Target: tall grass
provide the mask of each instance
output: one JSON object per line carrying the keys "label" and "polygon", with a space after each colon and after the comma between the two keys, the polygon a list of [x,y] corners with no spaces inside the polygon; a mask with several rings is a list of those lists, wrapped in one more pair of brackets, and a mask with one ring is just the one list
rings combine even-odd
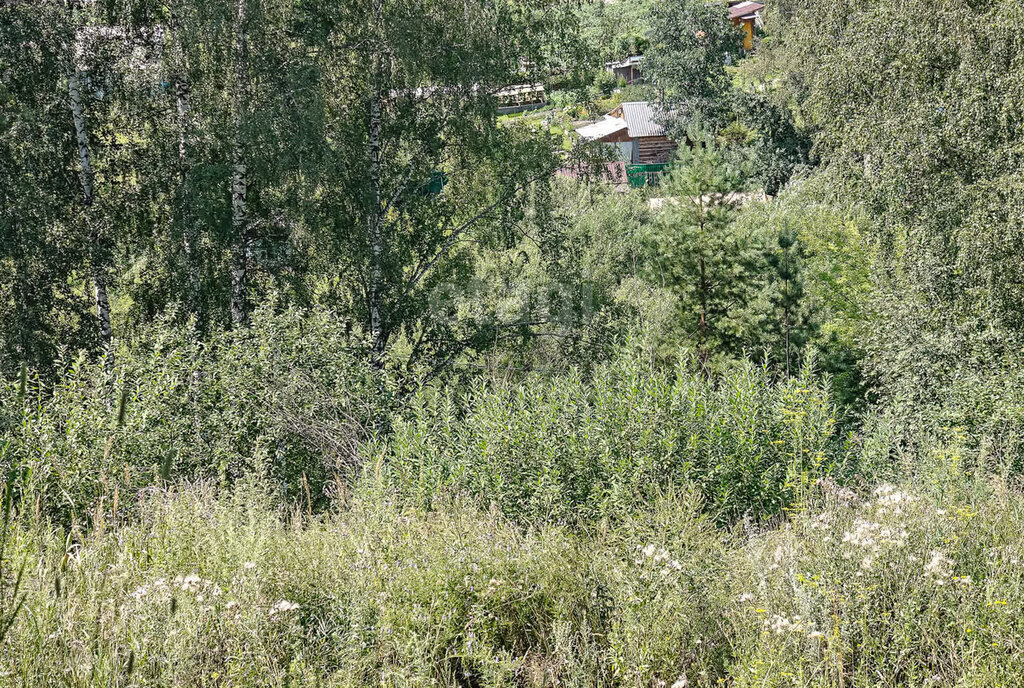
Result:
{"label": "tall grass", "polygon": [[463,503],[439,503],[431,510],[355,500],[343,511],[314,517],[268,509],[265,488],[249,484],[221,494],[207,487],[145,495],[135,522],[67,532],[21,514],[9,544],[12,557],[26,561],[25,605],[0,648],[0,684],[15,686],[287,686],[699,686],[1015,686],[1024,651],[1020,644],[1024,586],[1024,500],[1002,484],[945,479],[913,486],[883,486],[862,496],[823,482],[784,528],[719,530],[704,512],[696,491],[675,492],[600,529],[581,530],[553,524],[525,530],[498,513]]}

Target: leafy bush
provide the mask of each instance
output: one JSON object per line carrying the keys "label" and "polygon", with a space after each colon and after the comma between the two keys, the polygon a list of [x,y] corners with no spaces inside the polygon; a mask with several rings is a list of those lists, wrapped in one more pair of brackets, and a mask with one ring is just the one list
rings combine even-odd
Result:
{"label": "leafy bush", "polygon": [[645,503],[672,486],[695,483],[715,516],[727,521],[747,514],[758,519],[770,517],[798,500],[808,484],[830,471],[841,457],[833,438],[833,408],[826,389],[813,381],[808,369],[797,379],[777,380],[765,369],[745,362],[716,377],[682,364],[674,374],[656,373],[627,354],[613,364],[599,368],[591,381],[572,374],[551,379],[533,377],[513,386],[480,381],[464,402],[448,392],[420,397],[410,419],[396,423],[394,435],[379,454],[381,484],[416,504],[427,505],[441,493],[466,493],[516,519],[579,521],[622,513]]}
{"label": "leafy bush", "polygon": [[29,378],[24,390],[17,384],[2,387],[0,406],[6,409],[7,422],[0,430],[9,443],[6,462],[27,475],[24,489],[50,514],[63,522],[84,517],[103,500],[130,505],[138,491],[170,478],[178,480],[218,479],[230,483],[249,473],[264,474],[278,485],[283,496],[316,506],[336,476],[350,473],[363,437],[386,417],[387,387],[368,366],[355,359],[343,330],[325,314],[288,311],[278,315],[262,312],[247,331],[220,335],[204,345],[189,332],[166,326],[155,327],[137,349],[120,356],[114,379],[108,379],[100,364],[80,357],[72,361],[62,379],[51,388]]}
{"label": "leafy bush", "polygon": [[[883,484],[864,498],[838,488],[816,509],[795,521],[792,528],[768,532],[752,541],[742,562],[731,573],[747,586],[741,594],[747,610],[737,617],[736,686],[877,685],[881,675],[888,685],[981,686],[1014,685],[1019,677],[1021,619],[1017,611],[1024,602],[1024,579],[1022,575],[1021,496],[1000,483],[989,484],[957,478],[949,463],[913,490]],[[956,462],[952,452],[941,457]]]}

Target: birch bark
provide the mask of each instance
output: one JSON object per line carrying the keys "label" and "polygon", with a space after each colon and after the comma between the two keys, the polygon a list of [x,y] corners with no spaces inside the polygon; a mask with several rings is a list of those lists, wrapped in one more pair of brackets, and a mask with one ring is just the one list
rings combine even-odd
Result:
{"label": "birch bark", "polygon": [[93,209],[95,199],[94,186],[94,176],[89,145],[88,131],[82,95],[80,74],[84,72],[82,62],[86,46],[81,32],[77,32],[67,76],[69,103],[73,121],[79,162],[79,175],[84,208],[83,212],[90,239],[92,277],[94,285],[94,297],[101,343],[104,349],[104,368],[110,374],[115,364],[110,309],[105,273],[103,269],[101,238],[99,224]]}
{"label": "birch bark", "polygon": [[179,189],[179,200],[178,215],[182,228],[182,247],[185,255],[186,283],[186,304],[195,311],[201,311],[201,284],[196,246],[197,239],[194,225],[189,214],[188,175],[189,171],[188,150],[189,112],[188,94],[189,90],[187,60],[182,42],[181,23],[177,14],[172,11],[171,26],[172,41],[175,47],[173,57],[175,106],[177,137],[177,169]]}
{"label": "birch bark", "polygon": [[[381,365],[388,338],[385,306],[383,300],[383,285],[385,252],[384,221],[382,209],[381,178],[381,136],[382,132],[381,83],[383,67],[383,56],[377,50],[371,59],[368,120],[368,173],[370,188],[367,218],[367,229],[370,246],[370,273],[368,299],[370,321],[371,361],[376,365]],[[383,5],[377,0],[374,5],[374,15],[375,27],[378,32],[382,30],[383,16]]]}
{"label": "birch bark", "polygon": [[369,159],[370,207],[368,212],[367,225],[370,242],[370,273],[369,296],[371,351],[374,362],[379,363],[386,346],[384,319],[385,315],[382,294],[384,242],[381,212],[380,173],[381,143],[381,110],[379,93],[375,91],[370,94],[368,147]]}

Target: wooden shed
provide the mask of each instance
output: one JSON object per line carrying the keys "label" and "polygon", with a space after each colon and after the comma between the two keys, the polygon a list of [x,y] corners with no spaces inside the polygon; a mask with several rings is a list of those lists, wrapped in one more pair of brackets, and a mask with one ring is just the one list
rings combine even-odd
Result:
{"label": "wooden shed", "polygon": [[613,110],[601,120],[577,129],[577,133],[585,140],[596,141],[615,145],[620,152],[620,156],[624,161],[634,164],[659,164],[668,163],[675,154],[677,143],[666,136],[663,126],[656,121],[656,110],[649,102],[645,101],[624,102]]}
{"label": "wooden shed", "polygon": [[739,2],[730,2],[728,10],[730,21],[743,31],[743,48],[748,51],[753,49],[755,27],[760,25],[761,20],[760,13],[764,6],[763,4],[749,0],[743,0]]}
{"label": "wooden shed", "polygon": [[627,84],[642,83],[644,79],[640,67],[643,57],[642,55],[634,55],[620,61],[608,62],[605,65],[606,69],[612,73],[616,79],[622,79]]}
{"label": "wooden shed", "polygon": [[624,102],[611,112],[611,116],[622,119],[625,123],[628,137],[632,144],[632,162],[638,164],[651,164],[668,163],[674,155],[677,147],[677,143],[667,137],[664,127],[656,121],[656,110],[649,102],[645,101]]}

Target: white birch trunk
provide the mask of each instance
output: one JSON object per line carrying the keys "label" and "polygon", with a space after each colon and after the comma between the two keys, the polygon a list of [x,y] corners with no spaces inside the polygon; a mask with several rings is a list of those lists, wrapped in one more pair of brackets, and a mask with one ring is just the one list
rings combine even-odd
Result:
{"label": "white birch trunk", "polygon": [[231,282],[231,301],[230,305],[232,324],[237,327],[244,327],[248,321],[247,277],[248,259],[248,224],[246,200],[247,194],[247,168],[242,136],[247,81],[245,60],[246,46],[246,0],[238,0],[235,29],[234,60],[233,146],[231,183],[232,213]]}
{"label": "white birch trunk", "polygon": [[104,351],[104,368],[108,373],[112,372],[114,365],[114,353],[110,309],[105,276],[100,258],[101,251],[99,229],[92,208],[94,201],[94,178],[89,147],[87,126],[82,98],[78,67],[78,53],[82,50],[78,43],[68,75],[68,92],[75,133],[79,162],[79,174],[83,197],[84,213],[89,230],[92,256],[91,264],[94,287],[94,296],[101,341]]}
{"label": "white birch trunk", "polygon": [[176,14],[172,12],[171,29],[172,41],[176,49],[174,55],[174,75],[175,103],[177,138],[179,198],[179,218],[182,225],[182,245],[185,256],[187,293],[186,302],[189,308],[199,311],[201,302],[201,283],[200,279],[194,227],[189,214],[189,204],[187,178],[189,169],[187,139],[189,126],[188,119],[189,113],[188,98],[187,65],[184,48],[181,43],[180,22]]}

